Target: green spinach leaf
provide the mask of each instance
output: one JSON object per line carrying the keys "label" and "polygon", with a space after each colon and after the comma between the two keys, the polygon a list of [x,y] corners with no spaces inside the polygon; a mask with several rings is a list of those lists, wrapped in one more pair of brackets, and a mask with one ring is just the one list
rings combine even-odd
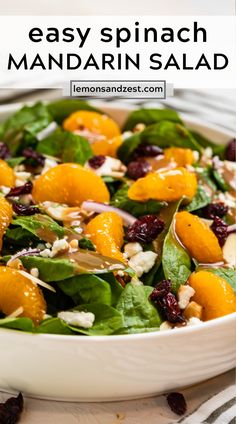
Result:
{"label": "green spinach leaf", "polygon": [[96,251],[95,247],[90,239],[89,239],[85,237],[84,237],[79,240],[79,246],[81,249],[85,249],[93,251]]}
{"label": "green spinach leaf", "polygon": [[50,114],[57,123],[60,124],[62,123],[64,119],[74,112],[81,110],[95,111],[99,113],[103,113],[98,109],[93,107],[85,101],[77,99],[63,99],[61,100],[55,101],[48,104],[47,108]]}
{"label": "green spinach leaf", "polygon": [[64,162],[69,162],[78,163],[82,165],[91,157],[93,156],[92,150],[88,141],[84,137],[59,129],[57,129],[54,133],[49,136],[38,143],[37,150],[40,153],[45,155],[54,156],[60,158]]}
{"label": "green spinach leaf", "polygon": [[92,304],[85,304],[78,307],[74,309],[80,311],[91,312],[95,315],[95,319],[94,323],[92,327],[87,329],[70,326],[69,327],[72,331],[92,336],[106,335],[110,335],[118,332],[123,326],[123,319],[122,315],[119,311],[114,308],[110,306],[98,303]]}
{"label": "green spinach leaf", "polygon": [[58,238],[64,238],[64,228],[51,218],[49,216],[40,214],[36,214],[31,216],[18,216],[12,221],[12,225],[18,226],[34,235],[35,236],[44,241],[51,242]]}
{"label": "green spinach leaf", "polygon": [[52,117],[48,111],[47,107],[43,104],[39,102],[31,106],[25,106],[14,114],[4,122],[3,127],[2,141],[9,145],[10,152],[14,155],[20,152],[24,147],[28,145],[35,146],[37,143],[37,134],[44,129],[53,121]]}
{"label": "green spinach leaf", "polygon": [[192,200],[184,209],[190,212],[203,208],[211,202],[211,198],[203,186],[199,185],[195,196],[194,196]]}
{"label": "green spinach leaf", "polygon": [[146,202],[142,202],[134,201],[128,198],[128,191],[129,185],[125,184],[116,192],[112,199],[110,203],[113,206],[126,211],[133,215],[133,216],[137,217],[148,214],[155,214],[159,213],[162,207],[167,204],[164,202],[159,202],[155,200],[150,200]]}
{"label": "green spinach leaf", "polygon": [[34,330],[34,326],[33,321],[29,318],[21,317],[17,317],[13,318],[7,317],[8,318],[4,318],[0,319],[0,327],[2,328],[6,328],[18,330],[28,332],[33,332]]}
{"label": "green spinach leaf", "polygon": [[193,137],[189,131],[182,125],[178,123],[174,123],[169,121],[162,121],[148,127],[141,132],[137,133],[126,139],[118,149],[118,156],[124,163],[128,162],[134,151],[138,146],[141,143],[156,145],[162,148],[165,148],[171,146],[189,148],[201,152],[202,148]]}
{"label": "green spinach leaf", "polygon": [[146,286],[134,286],[130,283],[128,283],[123,291],[117,304],[116,308],[123,316],[124,322],[124,326],[119,332],[123,334],[155,331],[159,329],[161,323],[161,319],[157,310],[152,304],[149,299],[149,297],[153,289],[152,287]]}
{"label": "green spinach leaf", "polygon": [[45,320],[37,327],[36,328],[35,332],[38,333],[43,334],[41,333],[52,334],[73,335],[74,335],[74,333],[64,321],[58,318],[48,318]]}
{"label": "green spinach leaf", "polygon": [[148,126],[152,124],[157,123],[163,120],[181,123],[182,122],[178,114],[174,110],[168,109],[140,109],[138,110],[134,110],[136,111],[130,113],[126,122],[123,129],[125,131],[132,130],[137,124],[142,123]]}

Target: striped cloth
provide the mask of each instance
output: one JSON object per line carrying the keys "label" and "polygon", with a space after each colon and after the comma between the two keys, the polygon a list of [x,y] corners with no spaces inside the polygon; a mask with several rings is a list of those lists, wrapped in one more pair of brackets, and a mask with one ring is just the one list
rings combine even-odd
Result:
{"label": "striped cloth", "polygon": [[230,386],[224,390],[213,396],[209,399],[201,404],[197,409],[190,414],[179,420],[178,423],[185,424],[236,424],[236,384]]}

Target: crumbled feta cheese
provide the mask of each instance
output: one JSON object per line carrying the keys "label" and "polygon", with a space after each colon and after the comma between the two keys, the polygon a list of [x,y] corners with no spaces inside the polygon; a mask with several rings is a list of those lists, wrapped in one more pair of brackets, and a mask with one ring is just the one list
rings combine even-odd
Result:
{"label": "crumbled feta cheese", "polygon": [[144,252],[140,252],[131,257],[128,264],[136,273],[137,277],[139,277],[144,273],[146,273],[154,266],[157,255],[157,254],[151,251],[146,251]]}
{"label": "crumbled feta cheese", "polygon": [[129,242],[131,243],[127,243],[124,248],[125,257],[130,258],[136,254],[142,251],[143,250],[141,245],[137,242]]}
{"label": "crumbled feta cheese", "polygon": [[187,322],[187,326],[191,326],[200,324],[201,323],[203,322],[198,318],[194,317],[191,317]]}
{"label": "crumbled feta cheese", "polygon": [[11,190],[10,187],[2,186],[1,185],[0,190],[4,196],[8,194],[10,191]]}
{"label": "crumbled feta cheese", "polygon": [[171,323],[167,321],[163,321],[161,325],[160,326],[160,331],[163,331],[173,329],[173,324],[171,324]]}
{"label": "crumbled feta cheese", "polygon": [[67,324],[77,326],[77,327],[90,328],[92,327],[95,319],[95,315],[94,314],[90,312],[67,311],[63,311],[58,313],[58,317],[67,323]]}
{"label": "crumbled feta cheese", "polygon": [[203,155],[207,158],[210,159],[212,158],[213,152],[211,147],[206,147],[208,148],[204,149]]}
{"label": "crumbled feta cheese", "polygon": [[38,268],[32,268],[30,271],[30,273],[33,277],[38,278],[39,276],[39,272]]}
{"label": "crumbled feta cheese", "polygon": [[93,170],[97,175],[102,176],[108,176],[120,178],[123,177],[126,171],[126,168],[120,160],[107,156],[103,164],[99,168],[95,169],[91,168],[88,162],[87,161],[86,167]]}
{"label": "crumbled feta cheese", "polygon": [[122,135],[122,141],[123,141],[132,136],[133,135],[132,131],[125,131]]}
{"label": "crumbled feta cheese", "polygon": [[66,251],[69,249],[69,243],[64,239],[59,239],[54,242],[52,248],[52,255],[53,257],[57,255],[59,252]]}
{"label": "crumbled feta cheese", "polygon": [[27,182],[31,176],[31,173],[27,172],[15,172],[16,181],[15,182],[15,186],[17,187],[21,186]]}
{"label": "crumbled feta cheese", "polygon": [[82,234],[83,230],[81,227],[74,227],[73,229],[76,233],[81,234]]}
{"label": "crumbled feta cheese", "polygon": [[200,157],[199,152],[194,150],[193,153],[195,163],[196,162],[198,162]]}
{"label": "crumbled feta cheese", "polygon": [[42,174],[46,173],[48,170],[58,165],[58,164],[54,159],[46,158],[44,164],[44,166],[41,173]]}
{"label": "crumbled feta cheese", "polygon": [[15,171],[13,172],[24,172],[25,170],[25,165],[21,164],[20,165],[16,165],[13,170]]}
{"label": "crumbled feta cheese", "polygon": [[119,270],[117,273],[117,275],[120,275],[118,276],[123,277],[125,275],[123,271]]}
{"label": "crumbled feta cheese", "polygon": [[52,253],[50,249],[45,249],[40,252],[40,256],[45,257],[43,258],[48,258],[52,257]]}
{"label": "crumbled feta cheese", "polygon": [[181,285],[178,291],[177,297],[178,301],[178,306],[179,304],[180,309],[185,309],[188,305],[191,297],[194,295],[195,291],[191,286],[187,285]]}

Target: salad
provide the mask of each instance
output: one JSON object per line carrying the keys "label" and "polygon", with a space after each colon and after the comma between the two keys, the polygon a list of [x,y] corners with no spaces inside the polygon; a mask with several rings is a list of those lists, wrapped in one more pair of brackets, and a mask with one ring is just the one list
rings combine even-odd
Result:
{"label": "salad", "polygon": [[106,335],[150,332],[198,324],[236,311],[236,139],[230,140],[227,145],[218,145],[187,128],[176,111],[165,109],[142,109],[131,112],[123,128],[103,112],[80,100],[65,99],[46,104],[40,103],[23,107],[0,125],[0,321],[0,327],[28,332],[70,335]]}

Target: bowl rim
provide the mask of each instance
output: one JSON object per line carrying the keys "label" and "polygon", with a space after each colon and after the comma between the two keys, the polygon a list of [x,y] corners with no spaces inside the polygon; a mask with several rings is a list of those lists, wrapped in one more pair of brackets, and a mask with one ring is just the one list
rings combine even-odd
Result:
{"label": "bowl rim", "polygon": [[[236,312],[233,313],[202,323],[190,326],[175,329],[170,329],[163,331],[157,331],[141,333],[131,334],[91,336],[79,334],[79,336],[73,335],[66,335],[43,333],[32,333],[6,328],[0,328],[0,336],[5,334],[20,337],[24,336],[27,337],[36,337],[45,340],[49,339],[58,340],[64,340],[66,339],[78,343],[78,340],[88,343],[107,341],[109,340],[118,341],[128,340],[151,339],[158,337],[161,338],[169,337],[172,333],[172,338],[182,334],[197,333],[202,331],[200,330],[209,330],[220,325],[236,322]],[[186,123],[191,126],[191,124],[197,125],[204,129],[210,129],[217,132],[220,136],[233,137],[235,136],[234,132],[214,124],[208,123],[191,115],[179,113],[179,114]],[[139,105],[135,105],[118,102],[107,102],[88,100],[92,105],[109,110],[119,110],[122,112],[136,110]],[[35,103],[34,101],[26,102],[22,102],[3,105],[0,105],[0,119],[2,114],[15,112],[18,109],[24,105],[30,105]],[[48,101],[43,101],[43,103],[48,103]]]}

